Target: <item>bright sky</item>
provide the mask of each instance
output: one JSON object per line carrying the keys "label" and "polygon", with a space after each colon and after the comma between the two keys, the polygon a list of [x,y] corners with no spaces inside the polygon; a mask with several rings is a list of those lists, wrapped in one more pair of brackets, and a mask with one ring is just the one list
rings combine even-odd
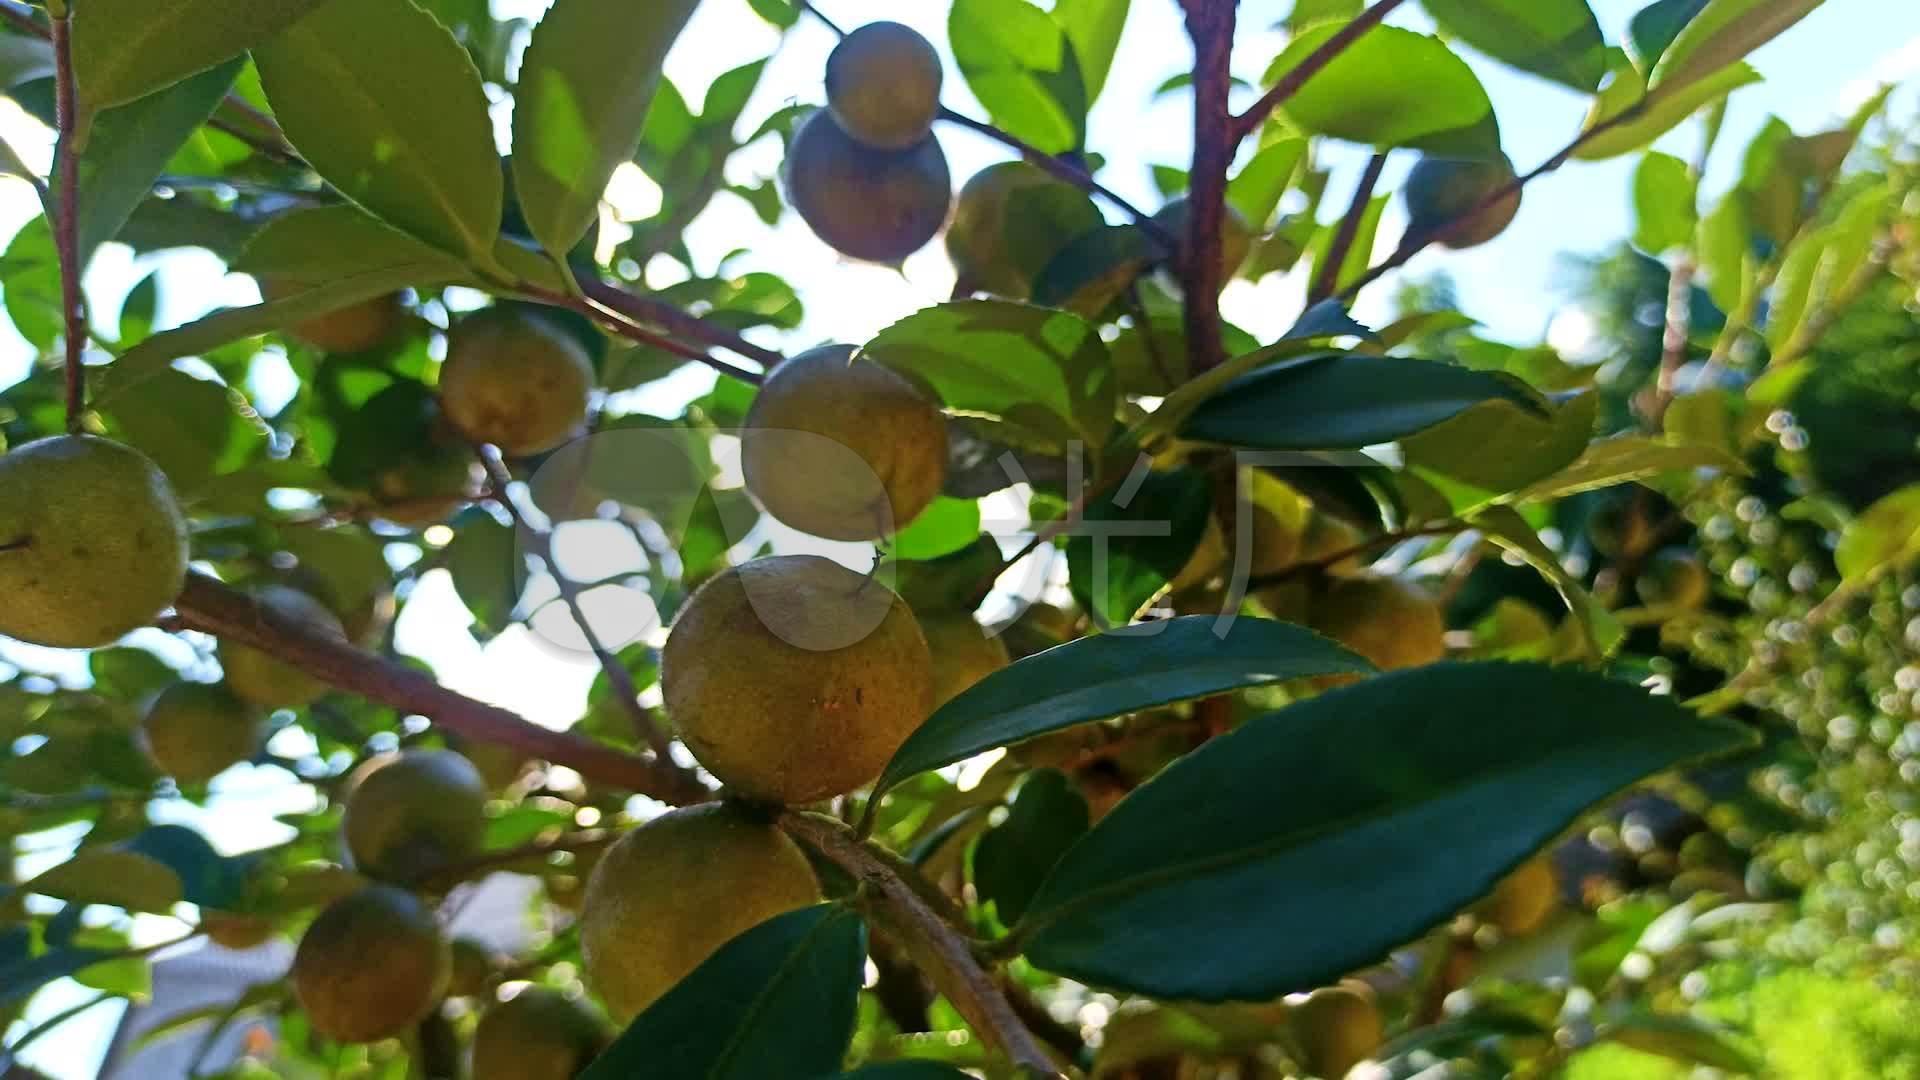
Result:
{"label": "bright sky", "polygon": [[[1603,251],[1631,231],[1629,184],[1634,157],[1594,165],[1578,163],[1528,189],[1521,216],[1503,238],[1469,253],[1422,256],[1410,269],[1453,273],[1468,312],[1509,341],[1537,341],[1567,301],[1555,288],[1560,253]],[[1753,58],[1767,81],[1736,94],[1708,188],[1723,187],[1738,163],[1735,151],[1771,112],[1803,132],[1829,125],[1881,83],[1920,74],[1920,4],[1880,0],[1833,0]],[[842,262],[791,216],[769,230],[736,198],[722,194],[688,233],[704,274],[728,250],[748,248],[728,269],[776,271],[800,286],[807,322],[786,344],[800,347],[829,339],[858,342],[903,316],[947,298],[953,277],[938,241],[906,262],[905,274]],[[444,576],[436,573],[415,593],[397,632],[402,649],[430,661],[452,687],[559,727],[581,714],[591,663],[516,630],[480,648]],[[1090,145],[1109,159],[1101,179],[1135,204],[1155,205],[1150,164],[1186,164],[1191,101],[1182,93],[1151,103],[1151,91],[1190,59],[1173,0],[1137,0],[1106,88],[1090,119]],[[780,47],[743,119],[744,131],[790,100],[821,101],[820,74],[834,38],[808,19],[784,41],[740,0],[706,0],[667,65],[668,74],[694,103],[714,76]],[[1586,105],[1567,90],[1475,60],[1500,116],[1507,149],[1523,170],[1551,155],[1576,131]],[[240,767],[221,778],[214,808],[205,812],[177,802],[156,808],[156,817],[191,822],[229,852],[272,841],[266,821],[305,802],[278,770]],[[213,307],[255,299],[250,281],[222,275],[218,261],[198,252],[164,257],[160,324],[183,322]],[[119,1011],[113,1006],[92,1011],[28,1053],[27,1061],[60,1080],[92,1077]],[[1265,338],[1291,325],[1305,287],[1298,275],[1230,286],[1224,304],[1227,317]],[[945,4],[896,0],[817,0],[844,27],[887,17],[913,25],[945,51]],[[1245,0],[1235,72],[1255,82],[1283,41],[1269,30],[1292,6],[1285,0]],[[87,277],[96,312],[110,314],[151,263],[109,245]],[[1002,146],[957,129],[940,136],[958,181],[1007,155]],[[37,168],[46,165],[51,139],[9,103],[0,103],[0,134]],[[76,680],[84,677],[84,655],[10,646],[4,655],[25,666]],[[712,382],[703,371],[688,370],[647,393],[641,406],[668,413]],[[633,219],[651,211],[659,193],[637,170],[628,170],[611,193],[616,210]],[[30,190],[17,180],[0,180],[0,237],[39,212]],[[33,358],[28,345],[0,326],[0,386],[18,380]],[[769,140],[733,162],[740,179],[758,179],[777,168],[778,145]],[[1609,40],[1616,41],[1642,0],[1593,0]],[[1365,153],[1343,147],[1328,201],[1344,206]],[[88,993],[68,983],[38,996],[29,1024],[84,1000]],[[493,0],[499,15],[536,18],[548,0]],[[981,115],[950,63],[947,104]],[[179,931],[171,920],[152,919],[138,927],[143,940],[158,940]],[[1382,230],[1382,253],[1392,247],[1404,220],[1396,201]],[[1362,321],[1384,314],[1386,287],[1361,298]],[[179,644],[150,631],[138,641],[179,657]],[[1685,128],[1662,145],[1689,156],[1694,135]],[[1397,154],[1382,186],[1393,185],[1412,161]],[[1412,5],[1393,22],[1423,28],[1423,17]],[[861,548],[841,545],[831,553],[864,566]],[[1916,99],[1910,90],[1895,100],[1911,116]],[[784,534],[781,546],[814,546]]]}

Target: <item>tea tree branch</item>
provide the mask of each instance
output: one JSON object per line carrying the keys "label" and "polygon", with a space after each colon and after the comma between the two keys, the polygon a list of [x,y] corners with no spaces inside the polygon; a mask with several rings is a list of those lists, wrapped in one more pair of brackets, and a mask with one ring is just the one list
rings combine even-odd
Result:
{"label": "tea tree branch", "polygon": [[1373,195],[1387,160],[1387,153],[1379,152],[1370,159],[1358,183],[1351,203],[1328,249],[1308,296],[1308,306],[1330,297],[1338,287],[1341,269],[1345,264],[1363,222],[1372,205]]}
{"label": "tea tree branch", "polygon": [[78,199],[76,131],[77,104],[70,35],[72,15],[65,0],[51,0],[48,5],[55,65],[57,135],[53,168],[57,192],[49,209],[60,272],[65,355],[66,430],[73,435],[83,430],[85,406],[85,381],[83,365],[87,320],[81,289],[81,260],[78,238]]}
{"label": "tea tree branch", "polygon": [[1227,174],[1236,146],[1229,106],[1231,79],[1230,60],[1236,21],[1235,4],[1213,0],[1182,0],[1188,32],[1194,47],[1194,145],[1189,181],[1188,235],[1178,239],[1182,255],[1176,259],[1185,291],[1185,326],[1193,373],[1207,371],[1225,360],[1218,297],[1227,268],[1223,266],[1221,237],[1226,211]]}

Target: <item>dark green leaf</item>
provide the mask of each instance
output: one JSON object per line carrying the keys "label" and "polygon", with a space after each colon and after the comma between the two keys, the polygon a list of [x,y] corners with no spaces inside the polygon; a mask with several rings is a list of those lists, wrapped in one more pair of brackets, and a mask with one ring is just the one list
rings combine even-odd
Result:
{"label": "dark green leaf", "polygon": [[693,12],[698,0],[659,0],[640,4],[629,0],[558,0],[538,24],[522,63],[516,92],[513,167],[515,188],[532,234],[550,253],[566,253],[580,240],[597,215],[599,202],[616,167],[634,156],[667,52]]}
{"label": "dark green leaf", "polygon": [[1306,676],[1369,670],[1365,661],[1305,628],[1272,620],[1239,618],[1228,623],[1212,616],[1185,616],[1082,638],[1026,658],[986,678],[941,708],[908,739],[886,768],[875,790],[882,791],[913,775],[964,760],[979,753],[1075,725],[1181,701]]}
{"label": "dark green leaf", "polygon": [[72,54],[81,108],[86,114],[130,102],[195,74],[211,69],[276,36],[327,0],[251,0],[237,5],[230,0],[86,0],[83,12],[73,20]]}
{"label": "dark green leaf", "polygon": [[1056,866],[1022,924],[1027,956],[1038,966],[1095,985],[1187,1000],[1263,1000],[1329,983],[1451,917],[1576,819],[1589,805],[1654,772],[1751,743],[1744,728],[1697,717],[1628,683],[1568,670],[1526,665],[1443,663],[1368,679],[1261,718],[1174,763],[1119,804]]}
{"label": "dark green leaf", "polygon": [[1023,783],[1006,819],[980,836],[973,858],[973,879],[982,901],[994,901],[1000,920],[1010,926],[1019,920],[1045,877],[1064,852],[1085,833],[1089,825],[1089,807],[1062,772],[1051,769],[1036,771]]}
{"label": "dark green leaf", "polygon": [[1599,25],[1586,0],[1422,0],[1443,33],[1455,37],[1478,50],[1518,68],[1586,93],[1597,89],[1607,70],[1606,48]]}
{"label": "dark green leaf", "polygon": [[778,916],[733,939],[645,1012],[581,1074],[580,1080],[623,1080],[640,1075],[653,1080],[764,1080],[773,1076],[806,1077],[830,1074],[839,1068],[852,1033],[865,960],[866,928],[858,913],[823,904]]}
{"label": "dark green leaf", "polygon": [[[1499,154],[1499,132],[1490,100],[1471,68],[1436,38],[1386,24],[1365,33],[1314,75],[1280,108],[1286,119],[1301,130],[1382,148],[1405,147],[1481,160]],[[1265,81],[1272,85],[1329,40],[1340,28],[1340,24],[1319,24],[1296,36],[1270,68]]]}
{"label": "dark green leaf", "polygon": [[1140,610],[1178,576],[1193,557],[1212,516],[1212,490],[1207,474],[1188,467],[1172,470],[1147,472],[1137,486],[1131,478],[1116,492],[1093,500],[1085,509],[1082,522],[1074,528],[1067,545],[1070,587],[1077,602],[1100,628],[1130,624]]}

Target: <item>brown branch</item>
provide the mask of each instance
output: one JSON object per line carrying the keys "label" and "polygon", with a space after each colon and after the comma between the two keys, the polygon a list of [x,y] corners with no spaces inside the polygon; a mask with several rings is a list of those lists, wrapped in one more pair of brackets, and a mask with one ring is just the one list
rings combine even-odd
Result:
{"label": "brown branch", "polygon": [[860,841],[839,822],[821,816],[787,810],[778,819],[783,829],[847,872],[874,895],[878,914],[915,948],[916,955],[936,968],[926,972],[982,1040],[1006,1055],[1014,1065],[1046,1078],[1063,1075],[1019,1016],[996,979],[982,967],[967,938],[942,917],[890,861]]}
{"label": "brown branch", "polygon": [[1339,276],[1372,203],[1373,195],[1387,160],[1387,153],[1383,151],[1374,154],[1369,161],[1356,187],[1352,201],[1332,241],[1307,298],[1308,307],[1329,297],[1338,289]]}
{"label": "brown branch", "polygon": [[563,852],[578,853],[605,847],[619,838],[620,834],[609,829],[591,829],[566,834],[552,840],[532,842],[512,848],[485,853],[453,866],[441,868],[411,883],[415,886],[444,889],[483,874],[516,866],[525,862]]}
{"label": "brown branch", "polygon": [[1151,216],[1099,182],[1086,170],[1062,157],[1043,151],[1022,139],[991,124],[943,107],[938,118],[987,136],[1019,152],[1023,159],[1065,182],[1091,194],[1099,196],[1134,220],[1135,224],[1154,241],[1170,250],[1176,250],[1178,240]]}
{"label": "brown branch", "polygon": [[547,305],[574,311],[588,317],[608,332],[686,359],[702,363],[725,375],[753,385],[760,385],[764,376],[715,357],[702,350],[644,328],[620,313],[590,300],[557,292],[522,282],[503,286],[520,295]]}
{"label": "brown branch", "polygon": [[757,345],[730,328],[696,316],[660,301],[632,294],[603,281],[585,280],[579,282],[584,295],[599,305],[635,322],[653,324],[678,337],[724,349],[754,361],[769,369],[785,361],[785,356],[777,351]]}
{"label": "brown branch", "polygon": [[1230,61],[1237,14],[1232,0],[1181,0],[1186,12],[1186,25],[1196,53],[1193,73],[1194,143],[1189,180],[1188,236],[1184,237],[1184,256],[1177,260],[1184,289],[1185,326],[1192,373],[1206,372],[1225,360],[1218,298],[1226,275],[1221,254],[1228,172],[1238,140],[1234,137],[1230,101],[1232,79]]}
{"label": "brown branch", "polygon": [[83,430],[86,392],[83,366],[87,319],[81,289],[81,262],[78,238],[78,166],[75,139],[77,105],[70,36],[71,14],[64,2],[49,7],[52,43],[56,69],[56,104],[57,136],[54,161],[57,188],[52,225],[60,271],[65,354],[64,369],[67,432],[77,435]]}
{"label": "brown branch", "polygon": [[340,688],[408,713],[425,716],[453,732],[474,741],[499,743],[577,771],[584,777],[678,806],[713,799],[712,791],[661,765],[572,734],[538,726],[505,709],[479,702],[440,685],[426,674],[362,650],[258,603],[254,598],[201,573],[191,572],[175,607],[177,624],[262,651]]}
{"label": "brown branch", "polygon": [[1294,67],[1287,71],[1251,108],[1230,120],[1230,133],[1233,144],[1237,144],[1256,129],[1273,111],[1292,97],[1314,76],[1345,51],[1354,41],[1379,24],[1406,0],[1381,0],[1355,18]]}

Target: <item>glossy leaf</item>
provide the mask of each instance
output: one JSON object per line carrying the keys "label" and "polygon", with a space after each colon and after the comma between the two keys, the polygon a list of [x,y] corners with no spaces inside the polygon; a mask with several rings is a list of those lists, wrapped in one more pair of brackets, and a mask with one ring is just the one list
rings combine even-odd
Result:
{"label": "glossy leaf", "polygon": [[1089,82],[1080,69],[1073,42],[1054,16],[1025,0],[954,0],[948,19],[949,40],[957,63],[968,85],[998,126],[1050,153],[1078,150],[1084,141]]}
{"label": "glossy leaf", "polygon": [[319,284],[364,273],[418,273],[423,283],[437,279],[450,280],[464,272],[459,260],[383,222],[351,204],[297,209],[272,219],[253,236],[232,263],[233,271],[295,283]]}
{"label": "glossy leaf", "polygon": [[1645,252],[1658,255],[1685,244],[1692,238],[1697,221],[1697,181],[1686,163],[1671,155],[1650,151],[1642,159],[1634,175],[1633,190],[1636,225],[1633,243]]}
{"label": "glossy leaf", "polygon": [[[1382,148],[1404,147],[1469,158],[1490,158],[1500,151],[1499,129],[1488,96],[1469,66],[1435,37],[1385,24],[1361,36],[1315,74],[1280,109],[1285,118],[1300,130]],[[1339,24],[1320,24],[1298,35],[1272,64],[1265,81],[1270,85],[1328,41],[1339,29]]]}
{"label": "glossy leaf", "polygon": [[1205,474],[1192,468],[1142,472],[1120,485],[1116,492],[1091,500],[1066,544],[1070,587],[1077,603],[1101,629],[1126,625],[1189,564],[1205,533],[1212,514],[1212,488]]}
{"label": "glossy leaf", "polygon": [[1527,665],[1445,663],[1374,677],[1263,717],[1181,759],[1118,804],[1055,868],[1018,930],[1034,965],[1097,986],[1186,1000],[1261,1000],[1326,984],[1445,921],[1575,820],[1589,806],[1648,774],[1750,744],[1741,726],[1705,720],[1627,683],[1566,669]]}
{"label": "glossy leaf", "polygon": [[1665,95],[1694,84],[1741,60],[1821,6],[1823,0],[1711,0],[1677,33],[1652,69],[1647,83],[1653,92]]}
{"label": "glossy leaf", "polygon": [[1554,474],[1578,459],[1593,434],[1599,396],[1588,391],[1556,404],[1547,418],[1503,400],[1483,402],[1438,425],[1402,440],[1406,464],[1424,474],[1439,474],[1456,486],[1456,511]]}
{"label": "glossy leaf", "polygon": [[1685,26],[1707,5],[1708,0],[1654,0],[1635,14],[1629,22],[1625,46],[1634,65],[1644,76],[1652,71],[1660,58]]}
{"label": "glossy leaf", "polygon": [[1568,467],[1517,492],[1513,499],[1522,502],[1553,498],[1649,478],[1669,471],[1708,468],[1743,473],[1747,470],[1740,462],[1720,452],[1706,447],[1670,445],[1654,439],[1637,436],[1619,436],[1593,443]]}
{"label": "glossy leaf", "polygon": [[633,159],[667,53],[699,0],[557,0],[537,26],[522,61],[516,93],[513,166],[515,189],[532,236],[551,253],[571,251],[596,217],[600,200],[617,165]]}
{"label": "glossy leaf", "polygon": [[1082,638],[1026,658],[986,678],[935,712],[898,750],[876,786],[882,791],[913,775],[964,760],[976,754],[1078,724],[1237,689],[1308,676],[1370,670],[1366,661],[1303,627],[1265,619],[1239,618],[1226,623],[1212,616],[1184,616]]}
{"label": "glossy leaf", "polygon": [[1607,70],[1606,48],[1598,22],[1586,0],[1422,0],[1443,34],[1459,39],[1475,49],[1518,68],[1586,93],[1597,89]]}
{"label": "glossy leaf", "polygon": [[623,1034],[582,1073],[579,1080],[620,1080],[641,1075],[656,1080],[760,1080],[777,1076],[806,1077],[832,1074],[839,1068],[851,1036],[865,961],[866,927],[858,914],[836,906],[823,905],[779,915],[732,940],[632,1022]]}
{"label": "glossy leaf", "polygon": [[86,0],[83,12],[73,20],[72,49],[78,96],[83,110],[92,113],[135,100],[195,74],[207,71],[276,36],[328,0],[251,0],[237,5],[230,0]]}
{"label": "glossy leaf", "polygon": [[464,49],[440,23],[409,0],[331,0],[254,54],[263,86],[290,141],[332,186],[382,220],[439,248],[484,266],[491,265],[501,217],[503,186],[486,99],[478,72]]}
{"label": "glossy leaf", "polygon": [[1186,438],[1244,448],[1281,450],[1356,449],[1389,441],[1424,430],[1484,401],[1504,400],[1537,414],[1543,411],[1535,395],[1510,378],[1434,362],[1404,358],[1330,353],[1304,358],[1261,370],[1228,384],[1191,414],[1179,432]]}

